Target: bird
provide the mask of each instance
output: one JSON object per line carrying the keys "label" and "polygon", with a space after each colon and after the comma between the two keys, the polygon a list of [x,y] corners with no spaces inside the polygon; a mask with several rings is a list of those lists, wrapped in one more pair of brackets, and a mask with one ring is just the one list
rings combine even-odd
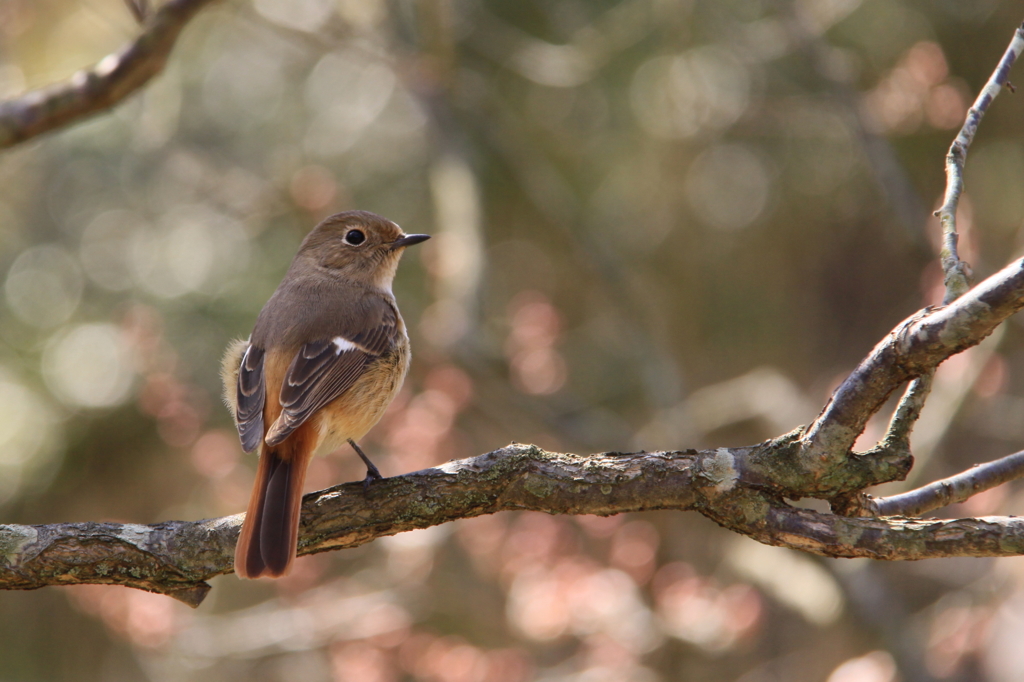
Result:
{"label": "bird", "polygon": [[236,547],[234,567],[239,578],[279,577],[288,574],[296,555],[302,491],[306,470],[312,457],[350,444],[367,466],[364,487],[382,476],[357,443],[379,420],[403,384],[411,360],[409,337],[391,288],[404,248],[428,240],[426,234],[405,234],[396,223],[368,211],[347,211],[325,218],[304,238],[282,282],[261,310],[249,339],[229,343],[221,368],[225,401],[230,408],[244,452],[259,451],[256,478]]}

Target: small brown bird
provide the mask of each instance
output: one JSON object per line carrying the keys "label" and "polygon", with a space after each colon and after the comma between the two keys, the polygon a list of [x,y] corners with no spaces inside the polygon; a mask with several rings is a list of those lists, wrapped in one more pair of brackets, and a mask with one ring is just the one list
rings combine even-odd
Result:
{"label": "small brown bird", "polygon": [[222,364],[225,399],[232,411],[244,451],[260,450],[256,479],[236,549],[234,570],[241,578],[278,577],[287,573],[295,558],[303,484],[308,463],[316,452],[329,452],[348,442],[367,465],[366,483],[382,476],[356,444],[378,421],[402,385],[410,360],[409,339],[390,286],[405,247],[427,240],[429,235],[407,235],[394,223],[367,211],[349,211],[326,218],[307,235],[279,287],[262,309],[249,340],[231,343]]}

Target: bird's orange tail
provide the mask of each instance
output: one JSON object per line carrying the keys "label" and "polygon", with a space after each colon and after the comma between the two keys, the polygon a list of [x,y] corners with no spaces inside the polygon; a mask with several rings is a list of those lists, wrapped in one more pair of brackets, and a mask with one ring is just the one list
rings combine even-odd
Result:
{"label": "bird's orange tail", "polygon": [[312,447],[306,428],[299,428],[285,441],[272,448],[263,445],[259,460],[256,478],[247,511],[236,547],[234,566],[236,574],[241,578],[280,577],[288,572],[296,555],[298,530],[301,507],[303,485],[307,467],[312,454]]}

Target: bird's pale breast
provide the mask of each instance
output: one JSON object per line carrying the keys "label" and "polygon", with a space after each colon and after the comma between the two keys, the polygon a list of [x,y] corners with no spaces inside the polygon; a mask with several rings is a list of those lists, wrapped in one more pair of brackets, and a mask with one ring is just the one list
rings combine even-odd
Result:
{"label": "bird's pale breast", "polygon": [[358,441],[378,422],[401,387],[411,360],[408,341],[403,339],[404,343],[396,345],[392,350],[369,365],[363,374],[350,389],[320,410],[315,416],[320,434],[320,442],[317,448],[317,454],[330,452],[344,445],[348,439]]}

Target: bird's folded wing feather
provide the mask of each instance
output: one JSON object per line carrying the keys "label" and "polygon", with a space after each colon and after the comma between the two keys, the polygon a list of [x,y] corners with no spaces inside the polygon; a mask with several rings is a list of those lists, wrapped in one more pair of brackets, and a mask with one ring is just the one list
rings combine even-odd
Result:
{"label": "bird's folded wing feather", "polygon": [[377,325],[360,332],[304,343],[293,359],[281,388],[280,401],[283,411],[266,436],[267,444],[273,446],[282,441],[317,411],[349,390],[372,362],[389,351],[394,345],[398,329],[397,318],[389,305],[387,311]]}
{"label": "bird's folded wing feather", "polygon": [[243,356],[238,371],[236,410],[236,424],[244,451],[251,452],[257,449],[263,437],[263,410],[265,402],[264,363],[264,349],[250,344]]}

